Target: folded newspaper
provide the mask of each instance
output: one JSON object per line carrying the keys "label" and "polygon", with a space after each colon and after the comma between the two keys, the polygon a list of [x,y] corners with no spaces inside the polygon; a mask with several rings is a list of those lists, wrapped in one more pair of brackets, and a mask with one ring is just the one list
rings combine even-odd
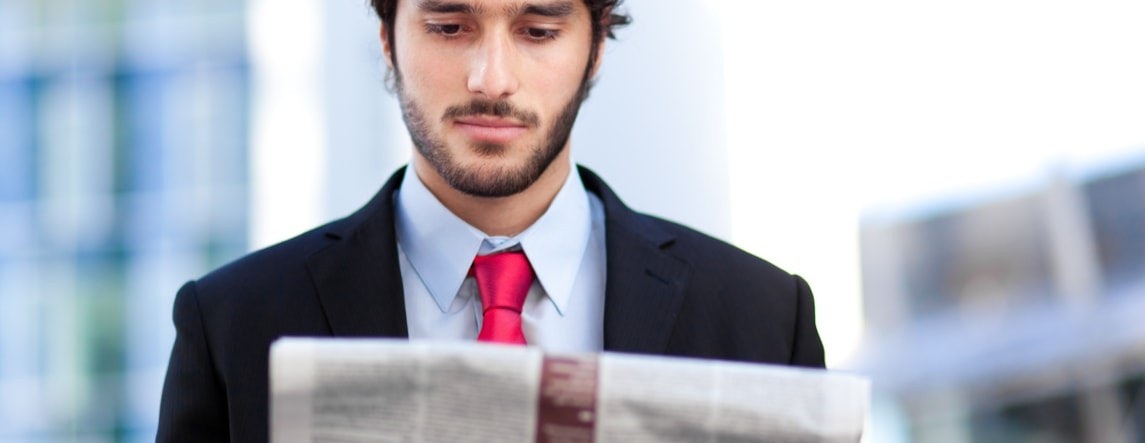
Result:
{"label": "folded newspaper", "polygon": [[741,363],[609,353],[561,355],[545,353],[537,348],[458,342],[430,342],[376,339],[282,338],[271,348],[271,433],[273,442],[661,442],[859,442],[869,410],[869,382],[861,377],[825,371]]}

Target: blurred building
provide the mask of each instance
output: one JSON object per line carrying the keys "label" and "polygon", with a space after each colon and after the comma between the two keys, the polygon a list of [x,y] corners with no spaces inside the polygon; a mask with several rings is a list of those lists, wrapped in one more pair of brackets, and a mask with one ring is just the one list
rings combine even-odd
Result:
{"label": "blurred building", "polygon": [[6,234],[0,238],[0,441],[152,441],[162,378],[173,335],[169,311],[177,284],[246,251],[248,186],[247,149],[249,82],[244,3],[229,1],[116,1],[80,2],[0,0],[0,230]]}
{"label": "blurred building", "polygon": [[1136,161],[1079,172],[1062,172],[1043,182],[1021,186],[1002,195],[960,198],[958,202],[896,215],[872,215],[863,223],[861,239],[864,304],[867,328],[865,344],[853,367],[871,375],[885,407],[875,413],[896,416],[901,439],[920,442],[1127,442],[1145,440],[1145,392],[1141,392],[1145,363],[1145,216],[1145,162]]}

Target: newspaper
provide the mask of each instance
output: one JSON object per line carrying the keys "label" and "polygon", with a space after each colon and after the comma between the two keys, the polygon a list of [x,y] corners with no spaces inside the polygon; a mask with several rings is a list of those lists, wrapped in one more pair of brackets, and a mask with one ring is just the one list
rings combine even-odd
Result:
{"label": "newspaper", "polygon": [[565,355],[546,354],[538,348],[462,342],[430,342],[376,339],[282,338],[271,348],[271,436],[274,443],[322,442],[859,442],[869,406],[869,382],[861,377],[831,372],[764,365],[610,353]]}

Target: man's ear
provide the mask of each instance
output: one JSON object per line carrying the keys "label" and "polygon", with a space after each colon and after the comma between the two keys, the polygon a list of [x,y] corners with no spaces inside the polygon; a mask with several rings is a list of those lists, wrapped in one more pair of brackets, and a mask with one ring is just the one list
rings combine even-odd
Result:
{"label": "man's ear", "polygon": [[601,66],[604,56],[605,44],[606,38],[601,38],[599,43],[597,45],[596,52],[596,56],[592,66],[591,71],[589,78],[594,80],[597,75]]}
{"label": "man's ear", "polygon": [[392,43],[390,40],[388,30],[385,24],[382,24],[379,28],[379,34],[385,61],[389,69],[393,69],[393,60]]}

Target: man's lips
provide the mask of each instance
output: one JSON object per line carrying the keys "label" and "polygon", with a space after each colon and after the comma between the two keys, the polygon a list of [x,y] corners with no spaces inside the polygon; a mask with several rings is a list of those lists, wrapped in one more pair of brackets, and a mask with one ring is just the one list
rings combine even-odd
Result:
{"label": "man's lips", "polygon": [[507,143],[521,136],[528,130],[528,126],[516,120],[500,118],[479,116],[471,116],[454,120],[454,126],[468,137],[474,140],[491,143]]}

